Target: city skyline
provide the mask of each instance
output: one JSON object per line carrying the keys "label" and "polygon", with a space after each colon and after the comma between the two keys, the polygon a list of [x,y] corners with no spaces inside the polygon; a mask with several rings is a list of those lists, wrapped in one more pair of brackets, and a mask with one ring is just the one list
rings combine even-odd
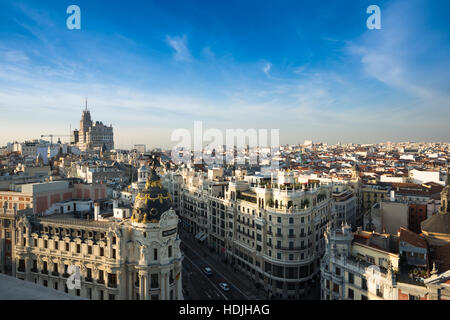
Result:
{"label": "city skyline", "polygon": [[[76,1],[81,10],[81,30],[66,29],[66,4],[43,1],[38,5],[30,1],[14,2],[5,0],[0,6],[1,35],[0,46],[0,126],[4,129],[0,141],[1,146],[11,141],[38,138],[43,134],[64,133],[77,128],[86,95],[93,117],[107,125],[113,124],[117,148],[128,148],[140,142],[150,147],[170,148],[177,143],[169,141],[172,130],[179,128],[192,130],[195,119],[203,121],[205,128],[231,129],[250,128],[280,129],[280,144],[292,144],[310,140],[331,143],[378,143],[384,141],[448,141],[450,130],[446,121],[450,115],[448,62],[449,42],[448,3],[444,1],[399,1],[363,1],[350,4],[303,2],[264,3],[248,2],[244,4],[199,2],[198,6],[191,7],[191,3],[154,1],[146,4],[130,1],[126,9],[115,3]],[[367,6],[377,4],[381,8],[382,30],[370,30],[366,28]]]}

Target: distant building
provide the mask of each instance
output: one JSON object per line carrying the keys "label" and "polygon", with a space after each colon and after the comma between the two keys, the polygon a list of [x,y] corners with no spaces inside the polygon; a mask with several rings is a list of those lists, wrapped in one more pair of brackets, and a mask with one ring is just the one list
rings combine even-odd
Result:
{"label": "distant building", "polygon": [[135,144],[134,147],[134,149],[141,153],[145,153],[146,151],[146,145],[144,144]]}
{"label": "distant building", "polygon": [[80,131],[75,130],[72,135],[73,135],[72,141],[76,141],[78,135],[78,141],[77,145],[81,151],[104,150],[108,151],[114,149],[113,128],[112,126],[106,126],[101,122],[97,121],[94,123],[91,118],[90,112],[87,107],[87,100],[86,103],[85,110],[83,110],[82,117],[80,123]]}

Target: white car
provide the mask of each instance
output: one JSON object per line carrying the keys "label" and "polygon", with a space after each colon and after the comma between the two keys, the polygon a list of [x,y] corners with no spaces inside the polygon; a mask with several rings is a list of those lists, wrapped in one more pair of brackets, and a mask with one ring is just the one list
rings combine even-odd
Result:
{"label": "white car", "polygon": [[222,289],[224,291],[229,291],[230,289],[230,288],[227,283],[219,283],[219,285]]}
{"label": "white car", "polygon": [[212,275],[212,271],[210,267],[204,267],[203,270],[204,273],[209,276]]}

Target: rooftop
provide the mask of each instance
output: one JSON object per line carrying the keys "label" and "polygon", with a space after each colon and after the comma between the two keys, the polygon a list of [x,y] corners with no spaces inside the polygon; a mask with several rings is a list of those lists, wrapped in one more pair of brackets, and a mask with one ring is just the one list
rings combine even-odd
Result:
{"label": "rooftop", "polygon": [[63,292],[59,291],[30,282],[2,274],[0,274],[0,300],[84,300],[86,299],[76,296],[72,296]]}

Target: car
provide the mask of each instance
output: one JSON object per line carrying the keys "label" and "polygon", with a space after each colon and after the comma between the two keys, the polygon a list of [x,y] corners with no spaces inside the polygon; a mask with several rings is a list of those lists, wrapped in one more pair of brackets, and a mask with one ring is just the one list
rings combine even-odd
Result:
{"label": "car", "polygon": [[210,267],[206,266],[203,268],[203,272],[207,275],[209,276],[212,275],[212,271]]}
{"label": "car", "polygon": [[228,284],[223,282],[224,283],[219,283],[219,285],[223,291],[229,291],[230,289],[229,285]]}

